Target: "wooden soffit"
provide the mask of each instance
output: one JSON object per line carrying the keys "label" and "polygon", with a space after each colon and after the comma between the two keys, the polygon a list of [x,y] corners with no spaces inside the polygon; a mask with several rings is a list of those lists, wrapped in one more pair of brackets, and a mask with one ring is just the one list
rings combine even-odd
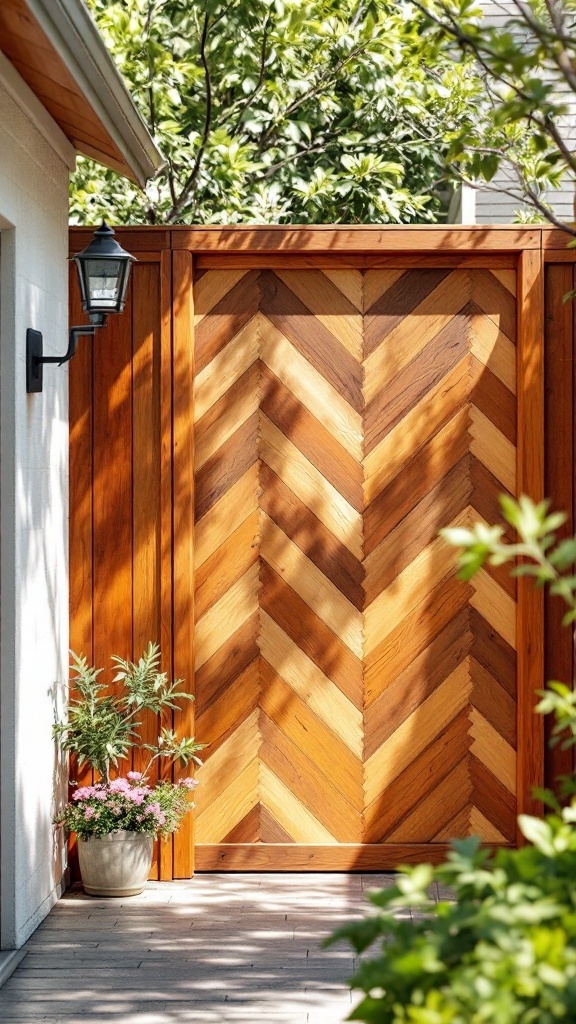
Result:
{"label": "wooden soffit", "polygon": [[[50,37],[50,32],[35,11],[33,0],[0,0],[0,49],[11,63],[78,152],[94,159],[142,185],[163,163],[134,106],[130,113],[140,121],[136,134],[126,118],[119,117],[114,131],[99,112],[73,73],[61,50]],[[109,78],[115,79],[113,85],[123,93],[124,111],[128,97],[110,57],[86,10],[82,8],[81,13],[90,29],[89,37],[85,41],[95,65],[104,65]],[[78,61],[84,61],[85,54],[77,53]],[[138,146],[147,150],[146,155],[138,151]],[[143,136],[134,144],[134,135]],[[43,5],[36,3],[41,15]],[[122,145],[124,134],[128,145]]]}

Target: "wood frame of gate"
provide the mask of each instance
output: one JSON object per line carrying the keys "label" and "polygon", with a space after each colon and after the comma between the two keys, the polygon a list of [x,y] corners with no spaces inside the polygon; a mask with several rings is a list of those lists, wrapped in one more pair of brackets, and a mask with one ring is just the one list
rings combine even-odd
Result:
{"label": "wood frame of gate", "polygon": [[[194,334],[193,279],[195,272],[254,270],[390,271],[441,268],[466,271],[517,272],[517,434],[516,491],[540,499],[546,494],[569,511],[566,533],[574,522],[573,466],[573,313],[561,298],[572,288],[574,256],[561,232],[535,227],[246,227],[118,228],[118,241],[139,258],[126,316],[113,323],[99,342],[107,355],[94,360],[89,345],[80,349],[70,373],[70,475],[71,647],[101,665],[111,653],[137,656],[150,638],[160,639],[166,671],[193,684],[195,655],[194,602]],[[548,755],[545,768],[544,728],[533,711],[534,695],[547,677],[570,678],[574,662],[570,637],[561,631],[559,610],[525,581],[519,581],[517,603],[517,810],[539,812],[530,789],[568,766],[569,753]],[[419,860],[438,860],[446,854],[446,842],[339,843],[335,844],[217,842],[197,848],[197,870],[380,870]],[[152,876],[164,879],[190,877],[195,869],[192,817],[173,842],[159,845]],[[194,706],[174,720],[180,733],[193,729]],[[81,249],[90,229],[71,229],[71,252]],[[79,301],[71,288],[71,320],[80,322]],[[147,736],[153,736],[154,723],[146,722]]]}

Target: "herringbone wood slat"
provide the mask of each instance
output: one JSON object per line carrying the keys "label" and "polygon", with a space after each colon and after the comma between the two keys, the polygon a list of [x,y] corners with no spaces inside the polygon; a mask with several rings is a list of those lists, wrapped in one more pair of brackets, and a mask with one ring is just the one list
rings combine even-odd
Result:
{"label": "herringbone wood slat", "polygon": [[512,843],[516,803],[516,585],[502,568],[489,567],[468,584],[456,580],[456,555],[437,534],[440,527],[495,518],[499,491],[516,491],[516,422],[515,271],[437,268],[350,270],[339,269],[209,270],[202,272],[195,287],[196,693],[197,735],[210,744],[199,778],[196,839],[201,845],[240,844],[441,844],[454,835],[480,834],[488,842]]}

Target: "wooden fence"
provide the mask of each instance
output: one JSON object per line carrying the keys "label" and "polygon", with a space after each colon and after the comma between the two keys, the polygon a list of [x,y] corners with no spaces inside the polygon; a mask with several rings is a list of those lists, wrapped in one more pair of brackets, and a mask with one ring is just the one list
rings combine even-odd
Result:
{"label": "wooden fence", "polygon": [[[491,844],[515,844],[517,811],[538,810],[530,790],[570,767],[570,754],[545,751],[543,723],[534,713],[534,694],[546,678],[570,679],[573,671],[572,637],[561,626],[562,609],[501,569],[486,569],[468,585],[455,580],[455,556],[436,535],[442,525],[497,519],[499,493],[547,495],[570,515],[564,531],[573,530],[574,307],[562,299],[573,285],[573,256],[562,233],[542,228],[184,227],[118,230],[119,241],[138,257],[126,312],[79,350],[70,370],[71,491],[71,646],[101,665],[113,653],[137,656],[151,638],[161,643],[166,671],[185,678],[197,701],[173,726],[208,743],[194,815],[172,844],[161,844],[154,866],[156,878],[187,877],[196,869],[371,870],[444,855],[449,838],[475,833]],[[72,229],[71,251],[82,249],[91,232]],[[73,284],[71,322],[83,320]]]}

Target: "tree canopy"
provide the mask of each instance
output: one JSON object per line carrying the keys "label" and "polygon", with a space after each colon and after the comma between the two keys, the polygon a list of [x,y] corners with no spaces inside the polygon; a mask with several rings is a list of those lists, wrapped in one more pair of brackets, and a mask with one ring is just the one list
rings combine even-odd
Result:
{"label": "tree canopy", "polygon": [[137,0],[90,0],[91,9],[135,100],[166,159],[166,167],[143,193],[116,174],[82,158],[72,182],[71,213],[74,222],[92,222],[104,215],[116,223],[232,223],[412,222],[442,219],[446,205],[446,157],[454,140],[470,129],[483,85],[471,70],[472,60],[455,60],[434,35],[424,34],[425,15],[406,0]]}

